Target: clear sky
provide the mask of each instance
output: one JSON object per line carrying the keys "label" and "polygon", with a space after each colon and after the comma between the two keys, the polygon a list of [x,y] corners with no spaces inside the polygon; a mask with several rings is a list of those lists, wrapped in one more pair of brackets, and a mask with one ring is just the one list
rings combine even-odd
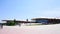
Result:
{"label": "clear sky", "polygon": [[40,16],[49,17],[60,17],[60,0],[0,0],[0,20],[7,19],[15,19],[20,20],[29,18],[27,19],[29,19],[37,17],[42,17]]}

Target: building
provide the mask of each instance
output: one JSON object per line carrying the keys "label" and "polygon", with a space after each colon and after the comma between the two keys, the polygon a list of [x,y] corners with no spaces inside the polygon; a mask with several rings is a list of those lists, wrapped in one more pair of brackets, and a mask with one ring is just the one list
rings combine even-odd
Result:
{"label": "building", "polygon": [[12,22],[16,25],[27,24],[25,23],[30,23],[30,21],[26,20],[27,21],[15,20],[3,20],[1,21],[5,21],[7,25],[8,24]]}
{"label": "building", "polygon": [[5,25],[6,24],[7,24],[11,22],[12,21],[16,24],[15,25],[27,24],[31,24],[30,25],[33,23],[34,24],[56,24],[60,23],[60,19],[54,18],[34,18],[32,19],[30,20],[32,21],[25,20],[27,21],[16,20],[3,20],[1,21],[6,21]]}
{"label": "building", "polygon": [[46,24],[56,24],[60,23],[60,19],[54,18],[34,18],[31,20],[35,23],[39,23]]}

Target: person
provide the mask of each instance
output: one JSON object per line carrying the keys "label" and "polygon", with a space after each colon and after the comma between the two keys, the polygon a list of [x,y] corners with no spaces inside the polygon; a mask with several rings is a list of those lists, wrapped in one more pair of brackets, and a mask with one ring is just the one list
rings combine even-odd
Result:
{"label": "person", "polygon": [[3,28],[3,24],[0,24],[0,28],[2,29]]}

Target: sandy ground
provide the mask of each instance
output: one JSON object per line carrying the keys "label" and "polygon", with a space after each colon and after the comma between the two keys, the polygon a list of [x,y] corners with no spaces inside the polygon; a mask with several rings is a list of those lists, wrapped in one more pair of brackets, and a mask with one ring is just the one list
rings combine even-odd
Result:
{"label": "sandy ground", "polygon": [[3,29],[0,28],[0,34],[60,34],[60,24],[57,24],[53,25],[46,25],[34,26],[20,26],[22,27],[16,26],[3,26]]}

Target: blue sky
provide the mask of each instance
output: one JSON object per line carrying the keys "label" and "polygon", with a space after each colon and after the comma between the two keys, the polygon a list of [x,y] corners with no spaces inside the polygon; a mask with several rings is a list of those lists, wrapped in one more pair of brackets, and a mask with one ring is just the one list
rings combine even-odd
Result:
{"label": "blue sky", "polygon": [[24,20],[22,19],[26,20],[24,19],[29,19],[37,17],[42,17],[40,16],[47,17],[60,17],[60,0],[0,0],[0,20],[7,19],[11,19]]}

